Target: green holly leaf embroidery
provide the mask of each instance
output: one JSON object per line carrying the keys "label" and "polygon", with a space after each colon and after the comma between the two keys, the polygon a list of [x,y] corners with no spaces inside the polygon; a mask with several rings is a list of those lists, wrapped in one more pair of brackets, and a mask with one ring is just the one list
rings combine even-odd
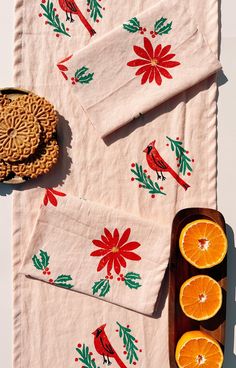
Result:
{"label": "green holly leaf embroidery", "polygon": [[165,23],[167,20],[168,19],[163,17],[156,21],[156,22],[154,26],[155,33],[156,31],[158,35],[168,34],[171,31],[172,27],[172,22],[169,23],[165,25]]}
{"label": "green holly leaf embroidery", "polygon": [[100,281],[95,282],[92,288],[93,294],[94,296],[98,292],[100,297],[105,297],[106,295],[110,290],[110,284],[109,280],[105,279],[100,279]]}
{"label": "green holly leaf embroidery", "polygon": [[141,280],[141,276],[139,274],[132,272],[128,272],[124,277],[125,280],[124,281],[126,286],[127,286],[131,289],[137,289],[142,286],[140,283],[135,281],[136,280]]}
{"label": "green holly leaf embroidery", "polygon": [[142,165],[138,165],[136,162],[135,169],[131,169],[131,172],[136,176],[135,179],[136,180],[142,184],[142,188],[146,189],[148,190],[150,194],[157,194],[166,195],[166,193],[164,193],[157,182],[152,181],[152,179],[146,175],[146,174],[143,170]]}
{"label": "green holly leaf embroidery", "polygon": [[54,282],[65,282],[73,280],[71,279],[73,278],[69,275],[65,275],[61,274],[63,275],[59,275]]}
{"label": "green holly leaf embroidery", "polygon": [[100,367],[96,365],[95,360],[94,361],[91,353],[90,355],[89,347],[84,344],[83,345],[81,349],[77,348],[76,349],[76,350],[80,356],[79,360],[83,363],[83,367],[86,368],[100,368]]}
{"label": "green holly leaf embroidery", "polygon": [[83,66],[75,72],[75,80],[77,83],[86,84],[90,83],[93,79],[94,73],[86,73],[89,69],[85,66]]}
{"label": "green holly leaf embroidery", "polygon": [[32,258],[33,263],[36,269],[41,270],[43,270],[43,266],[41,262],[37,256],[35,254]]}
{"label": "green holly leaf embroidery", "polygon": [[49,258],[50,258],[46,252],[42,250],[41,249],[39,254],[40,256],[40,260],[35,254],[32,258],[33,263],[36,269],[40,270],[44,270],[49,264]]}
{"label": "green holly leaf embroidery", "polygon": [[131,365],[133,362],[133,360],[139,361],[137,353],[138,349],[138,348],[135,342],[136,340],[137,342],[136,338],[130,333],[132,332],[130,328],[128,327],[123,326],[118,322],[116,322],[119,327],[119,337],[123,339],[123,345],[125,345],[125,348],[127,352],[126,358],[129,362]]}
{"label": "green holly leaf embroidery", "polygon": [[40,5],[41,7],[44,11],[43,16],[47,18],[47,24],[53,27],[54,28],[53,31],[57,33],[58,33],[71,37],[69,33],[66,30],[64,23],[60,21],[59,17],[60,16],[56,14],[54,5],[52,1],[48,0],[46,5],[42,3]]}
{"label": "green holly leaf embroidery", "polygon": [[69,289],[71,289],[74,285],[66,283],[69,281],[72,281],[72,277],[70,275],[66,275],[62,274],[63,275],[60,275],[55,279],[53,283],[57,286],[63,287]]}
{"label": "green holly leaf embroidery", "polygon": [[41,264],[42,262],[43,268],[45,268],[49,265],[49,261],[50,257],[48,256],[47,252],[46,252],[42,250],[40,250]]}
{"label": "green holly leaf embroidery", "polygon": [[131,19],[128,22],[123,24],[123,28],[126,30],[131,33],[135,33],[139,31],[140,27],[140,23],[138,19],[135,17]]}

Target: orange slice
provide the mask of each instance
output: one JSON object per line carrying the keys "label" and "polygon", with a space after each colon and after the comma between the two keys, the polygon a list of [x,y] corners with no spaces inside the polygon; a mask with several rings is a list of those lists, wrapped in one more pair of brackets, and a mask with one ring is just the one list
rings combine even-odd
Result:
{"label": "orange slice", "polygon": [[208,276],[203,275],[199,275],[191,278],[184,282],[185,283],[181,286],[179,299],[181,307],[186,316],[199,321],[206,320],[214,316],[218,312],[221,307],[222,303],[222,290],[219,284],[215,280]]}
{"label": "orange slice", "polygon": [[177,345],[175,357],[179,368],[221,368],[223,364],[223,354],[220,346],[218,342],[206,333],[199,331],[192,331],[184,334],[180,339]]}
{"label": "orange slice", "polygon": [[201,219],[192,222],[186,225],[182,230],[179,241],[180,250],[184,258],[190,263],[194,266],[200,269],[212,267],[222,262],[227,252],[227,239],[225,234],[222,228],[216,223],[209,220]]}

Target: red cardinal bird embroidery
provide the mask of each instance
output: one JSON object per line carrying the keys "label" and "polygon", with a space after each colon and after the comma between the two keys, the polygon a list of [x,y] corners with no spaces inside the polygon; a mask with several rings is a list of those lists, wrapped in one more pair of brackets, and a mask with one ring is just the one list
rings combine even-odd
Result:
{"label": "red cardinal bird embroidery", "polygon": [[152,170],[156,171],[157,175],[157,179],[161,179],[164,180],[166,179],[164,175],[163,176],[163,172],[169,172],[182,187],[186,190],[191,186],[186,183],[186,182],[182,180],[178,174],[172,169],[160,155],[156,148],[155,149],[155,144],[155,140],[149,144],[143,152],[147,153],[146,154],[146,159],[149,166]]}
{"label": "red cardinal bird embroidery", "polygon": [[122,361],[112,346],[105,332],[106,323],[98,328],[92,333],[94,336],[94,344],[95,348],[98,353],[99,354],[103,356],[103,364],[107,363],[108,365],[112,364],[109,359],[110,358],[114,358],[116,362],[120,368],[127,368],[127,367]]}
{"label": "red cardinal bird embroidery", "polygon": [[76,0],[59,0],[59,4],[62,10],[66,12],[66,20],[70,20],[70,22],[74,22],[74,20],[72,16],[72,14],[74,14],[78,15],[78,16],[92,37],[96,33],[95,31],[84,16],[78,7],[75,1]]}

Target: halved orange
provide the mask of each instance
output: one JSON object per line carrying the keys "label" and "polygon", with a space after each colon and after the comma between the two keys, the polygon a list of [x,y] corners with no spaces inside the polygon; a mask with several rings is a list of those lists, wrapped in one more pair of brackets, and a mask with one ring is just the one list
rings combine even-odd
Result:
{"label": "halved orange", "polygon": [[179,368],[221,368],[223,364],[223,353],[219,344],[216,340],[207,334],[203,332],[199,331],[191,331],[184,334],[180,339],[177,345],[176,350],[175,358]]}
{"label": "halved orange", "polygon": [[218,312],[221,307],[222,303],[222,290],[220,286],[217,281],[208,276],[204,275],[198,275],[189,279],[181,286],[179,298],[180,304],[183,311],[187,316],[195,320],[201,321],[206,320],[213,317]]}
{"label": "halved orange", "polygon": [[227,252],[227,239],[225,234],[222,228],[216,223],[212,221],[204,219],[200,219],[192,222],[188,224],[182,229],[181,234],[179,240],[179,244],[180,250],[184,258],[190,263],[194,266],[200,269],[212,267],[222,262]]}

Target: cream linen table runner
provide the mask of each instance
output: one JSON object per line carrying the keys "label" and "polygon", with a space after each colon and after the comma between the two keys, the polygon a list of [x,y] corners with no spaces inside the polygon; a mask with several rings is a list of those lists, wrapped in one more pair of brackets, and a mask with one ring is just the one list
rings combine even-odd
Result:
{"label": "cream linen table runner", "polygon": [[[58,134],[61,150],[59,163],[49,175],[23,185],[14,195],[13,263],[14,269],[14,368],[85,367],[97,368],[109,363],[116,367],[168,368],[168,312],[167,279],[164,275],[168,260],[169,244],[172,218],[179,209],[191,206],[216,207],[216,86],[214,73],[221,67],[217,61],[218,39],[218,2],[214,0],[157,2],[144,0],[118,1],[78,1],[75,7],[74,1],[38,0],[16,0],[15,82],[17,86],[26,88],[46,97],[54,104],[60,115]],[[107,258],[99,267],[100,260],[110,252],[102,252],[105,246],[112,247],[115,255],[118,242],[127,247],[118,263]],[[111,343],[116,353],[112,353],[97,346],[99,335],[105,344]],[[122,45],[126,58],[119,67],[117,51]],[[117,85],[122,77],[127,78],[116,95]],[[128,79],[132,85],[128,92],[126,88]],[[107,52],[102,49],[105,44],[110,45]],[[110,46],[113,52],[108,63]],[[149,50],[150,59],[144,54]],[[192,40],[190,48],[188,34]],[[86,242],[81,246],[81,238]]]}

